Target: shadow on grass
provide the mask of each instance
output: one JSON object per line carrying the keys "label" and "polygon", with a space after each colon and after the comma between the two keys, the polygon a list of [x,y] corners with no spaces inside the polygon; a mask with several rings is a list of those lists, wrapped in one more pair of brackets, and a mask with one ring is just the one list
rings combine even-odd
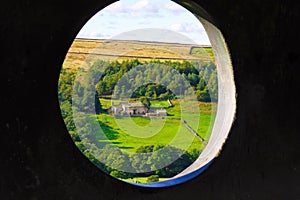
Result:
{"label": "shadow on grass", "polygon": [[109,114],[108,110],[110,109],[102,109],[101,114]]}
{"label": "shadow on grass", "polygon": [[122,146],[118,146],[118,148],[123,149],[135,149],[132,147]]}
{"label": "shadow on grass", "polygon": [[106,138],[102,135],[98,135],[97,139],[99,140],[103,140],[107,139],[110,140],[114,140],[118,139],[119,136],[118,135],[119,133],[118,132],[114,130],[115,129],[111,127],[100,121],[97,122],[100,124],[100,125],[106,137]]}

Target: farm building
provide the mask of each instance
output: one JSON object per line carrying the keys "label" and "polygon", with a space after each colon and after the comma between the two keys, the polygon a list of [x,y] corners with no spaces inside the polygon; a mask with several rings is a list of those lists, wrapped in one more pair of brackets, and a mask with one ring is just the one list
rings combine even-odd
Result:
{"label": "farm building", "polygon": [[131,103],[123,102],[125,103],[120,103],[117,105],[112,105],[111,109],[110,110],[111,113],[117,116],[140,116],[144,115],[148,112],[148,108],[146,108],[143,104],[139,102],[135,102]]}
{"label": "farm building", "polygon": [[113,104],[109,110],[110,113],[116,116],[140,116],[152,118],[153,117],[162,117],[167,116],[167,114],[166,110],[161,108],[162,109],[151,110],[151,111],[147,108],[140,102],[134,102],[132,103],[124,102],[117,105],[115,105]]}
{"label": "farm building", "polygon": [[165,109],[157,109],[157,110],[150,112],[146,113],[145,116],[146,117],[150,117],[148,118],[155,117],[162,117],[167,116],[167,113]]}

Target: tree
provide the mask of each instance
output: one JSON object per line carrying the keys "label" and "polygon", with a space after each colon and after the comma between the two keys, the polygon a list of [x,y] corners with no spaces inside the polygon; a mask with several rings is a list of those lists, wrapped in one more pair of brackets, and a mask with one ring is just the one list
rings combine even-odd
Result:
{"label": "tree", "polygon": [[97,120],[96,117],[91,116],[86,114],[87,113],[77,112],[75,118],[76,126],[76,130],[79,136],[81,141],[83,141],[87,142],[91,144],[96,144],[94,145],[99,146],[99,143],[97,138],[96,135],[99,131],[99,125]]}
{"label": "tree", "polygon": [[105,169],[110,172],[114,170],[119,171],[118,169],[121,169],[125,171],[133,168],[132,167],[128,154],[115,147],[108,145],[105,146],[105,147],[99,150],[99,154],[95,157],[99,160],[103,162],[107,166],[109,166]]}
{"label": "tree", "polygon": [[76,131],[76,128],[73,120],[72,107],[71,103],[70,102],[66,100],[66,101],[60,103],[60,105],[62,116],[64,120],[66,127],[69,132],[71,136],[74,141],[80,141],[80,137],[79,139],[78,134]]}
{"label": "tree", "polygon": [[117,178],[124,179],[128,178],[127,174],[125,172],[116,170],[112,170],[114,171],[110,172],[110,175]]}
{"label": "tree", "polygon": [[107,94],[106,86],[106,82],[102,81],[98,82],[96,85],[96,89],[99,95],[103,95]]}
{"label": "tree", "polygon": [[211,100],[210,94],[208,89],[207,88],[206,86],[204,89],[204,90],[199,91],[199,90],[196,91],[196,95],[198,100],[204,102],[210,102]]}
{"label": "tree", "polygon": [[96,106],[95,101],[96,97],[94,96],[96,95],[92,85],[86,85],[84,88],[84,93],[79,105],[79,110],[86,113],[94,113],[95,111],[95,107],[91,106],[94,105]]}
{"label": "tree", "polygon": [[193,73],[191,74],[190,72],[188,75],[188,79],[190,83],[192,86],[196,86],[199,82],[200,79],[198,75]]}
{"label": "tree", "polygon": [[164,100],[170,99],[170,97],[169,92],[165,92],[167,93],[162,93],[159,97],[159,99]]}
{"label": "tree", "polygon": [[156,98],[157,94],[156,96],[156,86],[154,84],[151,84],[147,85],[147,87],[145,95],[147,98],[152,98],[150,97]]}
{"label": "tree", "polygon": [[204,89],[206,85],[205,81],[203,81],[205,80],[201,78],[198,83],[196,88],[198,89],[196,90],[204,90]]}
{"label": "tree", "polygon": [[132,154],[130,157],[130,161],[132,166],[137,172],[141,174],[141,176],[150,175],[154,173],[152,172],[151,174],[151,166],[148,162],[148,160],[151,155],[150,153],[142,152],[144,153],[140,153]]}
{"label": "tree", "polygon": [[72,99],[72,95],[73,89],[74,80],[76,76],[77,73],[74,71],[68,71],[64,69],[62,69],[59,79],[58,88],[58,93],[59,101],[62,102],[68,100],[71,104]]}
{"label": "tree", "polygon": [[113,92],[113,98],[118,99],[120,98],[121,91],[119,86],[117,85],[116,85]]}
{"label": "tree", "polygon": [[145,97],[143,97],[141,98],[141,102],[146,108],[150,109],[151,103],[149,99]]}
{"label": "tree", "polygon": [[102,108],[101,102],[100,101],[99,96],[97,91],[95,91],[95,96],[94,94],[95,98],[94,96],[95,104],[95,112],[96,114],[100,114],[103,109]]}

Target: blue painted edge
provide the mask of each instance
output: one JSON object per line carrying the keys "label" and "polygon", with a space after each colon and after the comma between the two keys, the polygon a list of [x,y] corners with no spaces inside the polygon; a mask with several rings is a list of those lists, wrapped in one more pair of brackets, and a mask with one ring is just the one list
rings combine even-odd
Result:
{"label": "blue painted edge", "polygon": [[128,182],[124,181],[125,182],[136,186],[148,188],[160,188],[172,186],[183,183],[194,178],[199,175],[211,165],[214,160],[213,158],[212,160],[207,163],[207,164],[200,168],[188,174],[171,180],[167,180],[163,181],[150,183],[144,184]]}

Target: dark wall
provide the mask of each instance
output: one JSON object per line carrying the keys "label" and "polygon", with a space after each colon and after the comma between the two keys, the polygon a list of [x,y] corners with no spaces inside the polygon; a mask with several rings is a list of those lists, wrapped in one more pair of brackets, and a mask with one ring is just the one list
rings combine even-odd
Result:
{"label": "dark wall", "polygon": [[300,33],[297,28],[300,23],[298,0],[261,0],[197,0],[201,5],[211,14],[226,40],[231,53],[238,96],[236,120],[220,156],[202,175],[182,185],[158,190],[137,188],[114,180],[103,174],[84,157],[75,146],[68,134],[61,117],[57,97],[57,86],[59,71],[69,47],[80,28],[91,16],[110,1],[82,0],[31,0],[23,1],[12,0],[0,2],[0,43],[1,47],[0,66],[1,95],[0,148],[0,199],[151,199],[296,199],[300,199],[300,135],[298,126],[299,114],[299,73],[300,62],[299,39]]}

